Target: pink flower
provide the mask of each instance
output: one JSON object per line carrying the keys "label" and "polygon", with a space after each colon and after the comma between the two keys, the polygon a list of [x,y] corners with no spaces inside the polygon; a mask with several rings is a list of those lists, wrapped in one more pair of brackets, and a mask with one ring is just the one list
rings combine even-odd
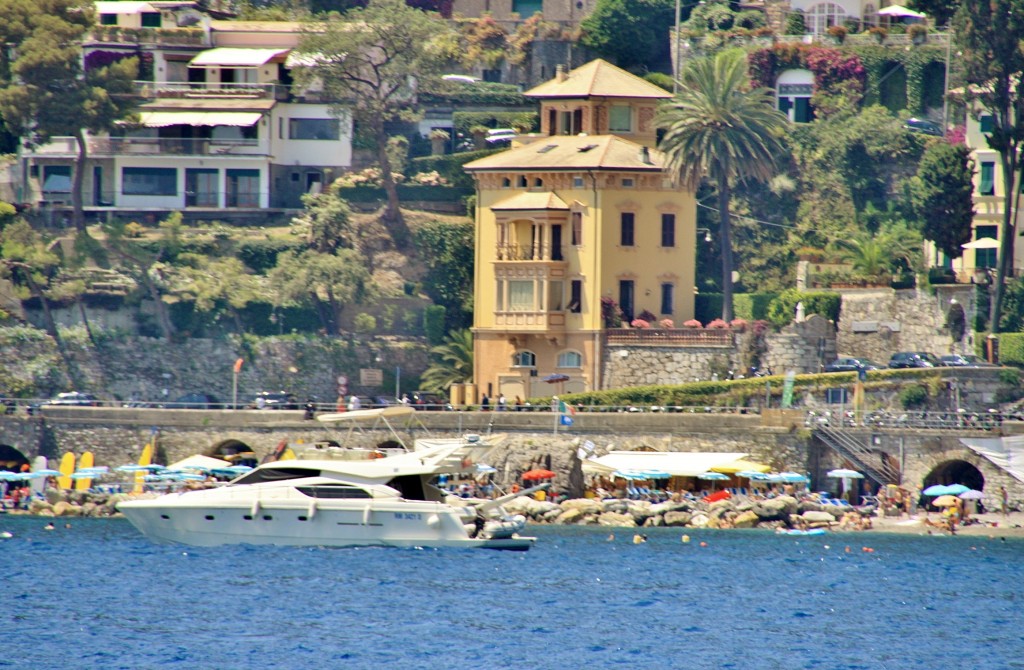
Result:
{"label": "pink flower", "polygon": [[635,328],[646,329],[651,327],[649,322],[642,319],[635,319],[630,323],[631,327]]}
{"label": "pink flower", "polygon": [[707,324],[706,328],[711,329],[727,329],[729,326],[724,320],[720,319],[715,319]]}
{"label": "pink flower", "polygon": [[672,319],[665,318],[660,321],[660,326],[666,329],[670,329],[675,327]]}
{"label": "pink flower", "polygon": [[685,328],[694,328],[698,329],[703,327],[700,321],[694,319],[684,321],[683,326]]}

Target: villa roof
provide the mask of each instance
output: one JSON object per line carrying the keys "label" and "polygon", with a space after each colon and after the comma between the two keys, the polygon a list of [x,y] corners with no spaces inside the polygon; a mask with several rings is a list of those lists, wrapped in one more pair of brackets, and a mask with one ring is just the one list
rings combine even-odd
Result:
{"label": "villa roof", "polygon": [[559,197],[553,193],[547,192],[524,192],[508,198],[490,207],[491,210],[500,211],[555,210],[568,210],[569,206]]}
{"label": "villa roof", "polygon": [[575,98],[598,97],[664,99],[672,97],[671,93],[601,59],[597,59],[571,71],[561,80],[557,77],[539,85],[524,93],[525,96],[535,98]]}
{"label": "villa roof", "polygon": [[664,162],[662,153],[614,135],[579,136],[553,136],[519,147],[469,162],[463,167],[468,171],[532,170],[607,170],[662,171]]}

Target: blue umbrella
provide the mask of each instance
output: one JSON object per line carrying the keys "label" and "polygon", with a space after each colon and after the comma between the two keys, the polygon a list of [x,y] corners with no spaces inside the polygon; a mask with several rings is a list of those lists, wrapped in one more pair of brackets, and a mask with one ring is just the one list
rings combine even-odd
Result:
{"label": "blue umbrella", "polygon": [[807,482],[807,477],[798,473],[792,472],[783,472],[779,474],[780,481],[787,483],[803,483]]}
{"label": "blue umbrella", "polygon": [[960,484],[954,484],[946,486],[947,494],[957,496],[971,490],[970,487]]}
{"label": "blue umbrella", "polygon": [[612,472],[613,477],[621,478],[629,480],[642,480],[647,479],[647,476],[643,473],[639,471],[629,470],[623,470],[619,471]]}
{"label": "blue umbrella", "polygon": [[697,475],[698,479],[704,480],[715,481],[725,481],[731,479],[728,475],[721,473],[708,471]]}
{"label": "blue umbrella", "polygon": [[751,470],[744,470],[736,473],[736,476],[739,477],[757,480],[766,480],[768,476],[759,471]]}
{"label": "blue umbrella", "polygon": [[33,472],[32,474],[39,476],[60,476],[62,473],[57,470],[53,469],[41,469]]}
{"label": "blue umbrella", "polygon": [[639,472],[644,475],[649,479],[669,479],[671,476],[671,474],[667,472],[658,470],[644,470]]}
{"label": "blue umbrella", "polygon": [[476,472],[479,474],[488,474],[497,472],[497,469],[492,466],[481,463],[476,464]]}
{"label": "blue umbrella", "polygon": [[930,496],[951,495],[949,488],[945,485],[933,485],[924,489],[922,492],[923,495]]}

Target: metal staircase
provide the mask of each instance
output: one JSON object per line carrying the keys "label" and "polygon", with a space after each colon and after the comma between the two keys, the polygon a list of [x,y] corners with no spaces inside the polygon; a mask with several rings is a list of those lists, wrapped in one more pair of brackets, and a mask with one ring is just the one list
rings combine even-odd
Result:
{"label": "metal staircase", "polygon": [[815,437],[838,454],[852,463],[856,468],[878,484],[900,483],[901,478],[899,471],[892,467],[866,446],[855,436],[846,431],[828,427],[818,427],[812,432]]}

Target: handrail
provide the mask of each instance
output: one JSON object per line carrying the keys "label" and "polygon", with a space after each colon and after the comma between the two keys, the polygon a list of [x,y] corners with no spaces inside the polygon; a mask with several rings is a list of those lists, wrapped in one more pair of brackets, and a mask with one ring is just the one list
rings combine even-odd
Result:
{"label": "handrail", "polygon": [[886,463],[876,461],[877,465],[871,463],[870,457],[874,456],[871,451],[846,432],[823,426],[814,430],[815,437],[838,453],[839,455],[852,462],[855,466],[878,484],[901,483],[901,473]]}

